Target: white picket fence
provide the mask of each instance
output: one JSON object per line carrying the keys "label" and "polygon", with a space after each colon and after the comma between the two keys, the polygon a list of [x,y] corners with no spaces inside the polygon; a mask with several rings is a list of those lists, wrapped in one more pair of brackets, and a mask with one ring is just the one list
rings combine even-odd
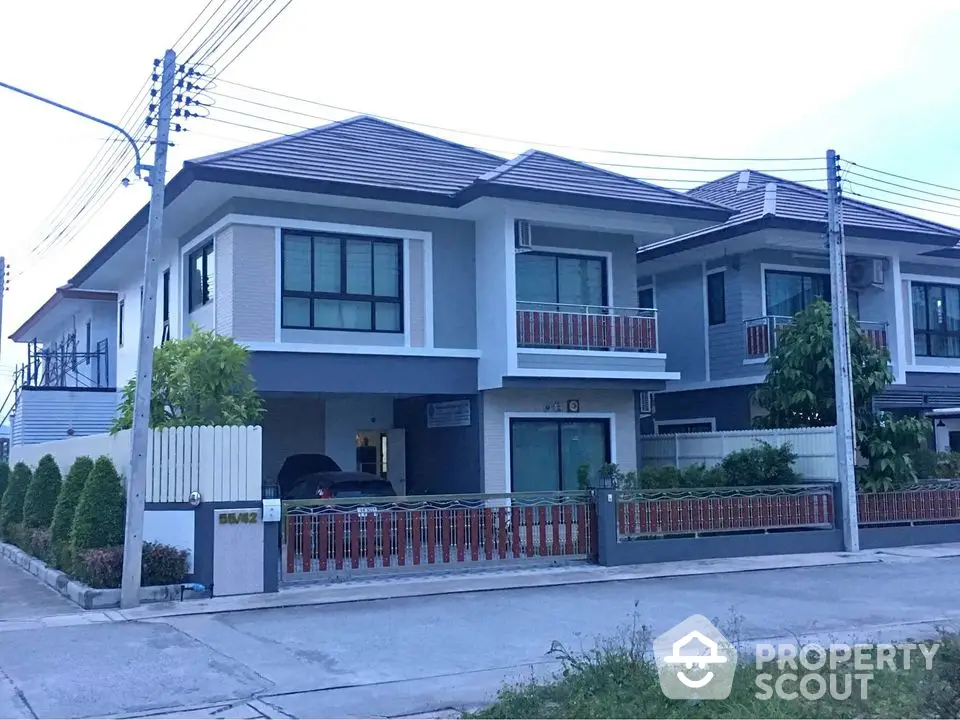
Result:
{"label": "white picket fence", "polygon": [[640,436],[639,449],[641,465],[684,467],[700,463],[710,466],[717,464],[727,455],[734,451],[757,446],[759,440],[777,446],[788,442],[798,457],[794,468],[805,478],[831,480],[837,478],[836,447],[835,427],[773,430],[751,430]]}
{"label": "white picket fence", "polygon": [[[258,501],[262,498],[262,429],[258,426],[196,426],[190,427],[158,429],[151,432],[148,459],[149,474],[145,502],[168,503],[186,503],[192,491],[199,491],[203,502]],[[11,463],[22,461],[34,468],[42,455],[53,455],[64,475],[77,457],[87,455],[94,459],[102,455],[110,456],[121,475],[129,476],[131,431],[122,431],[114,435],[100,434],[43,443],[11,447]]]}

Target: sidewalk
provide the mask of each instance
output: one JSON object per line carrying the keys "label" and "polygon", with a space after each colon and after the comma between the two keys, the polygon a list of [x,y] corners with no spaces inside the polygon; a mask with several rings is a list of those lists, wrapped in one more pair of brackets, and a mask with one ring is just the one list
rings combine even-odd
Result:
{"label": "sidewalk", "polygon": [[[285,608],[244,607],[239,598],[210,601],[205,614],[146,607],[127,613],[91,613],[0,623],[0,717],[388,717],[447,714],[489,702],[503,683],[554,672],[556,664],[547,653],[554,640],[574,649],[589,647],[597,636],[611,636],[626,625],[643,624],[655,635],[694,613],[740,625],[742,638],[777,639],[794,637],[895,640],[928,635],[939,626],[960,621],[960,546],[932,546],[846,556],[740,560],[611,570],[582,567],[486,578],[482,593],[466,586],[467,577],[425,578],[292,589],[273,597],[289,599]],[[227,600],[243,611],[227,612]],[[491,586],[496,583],[514,588],[506,592]]]}

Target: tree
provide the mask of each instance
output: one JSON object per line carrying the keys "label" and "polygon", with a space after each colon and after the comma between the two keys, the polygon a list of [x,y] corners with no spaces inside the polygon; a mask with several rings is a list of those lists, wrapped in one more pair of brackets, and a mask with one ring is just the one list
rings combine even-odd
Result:
{"label": "tree", "polygon": [[89,476],[81,492],[74,519],[71,535],[71,548],[72,556],[75,561],[81,559],[83,551],[92,549],[110,547],[122,544],[124,539],[124,522],[125,502],[123,485],[110,457],[102,456],[97,459]]}
{"label": "tree", "polygon": [[[835,388],[831,307],[825,301],[817,300],[796,316],[792,323],[778,327],[776,346],[768,361],[768,373],[765,381],[756,391],[756,402],[769,413],[756,421],[760,427],[782,428],[832,426],[836,424]],[[853,399],[858,431],[874,423],[872,399],[894,380],[889,366],[888,350],[876,348],[860,330],[855,320],[851,318],[849,322]]]}
{"label": "tree", "polygon": [[23,507],[26,493],[30,483],[32,474],[30,469],[24,462],[17,462],[13,469],[7,486],[0,504],[0,533],[5,539],[10,537],[11,527],[23,522]]}
{"label": "tree", "polygon": [[70,543],[74,518],[81,494],[94,465],[92,459],[87,456],[80,456],[74,461],[69,470],[61,489],[54,513],[51,529],[51,541],[54,561],[61,570],[69,571],[71,566]]}
{"label": "tree", "polygon": [[[155,428],[202,425],[245,425],[258,423],[263,411],[261,400],[254,387],[254,381],[248,370],[249,351],[230,338],[192,326],[192,334],[185,338],[168,341],[154,351],[151,409],[151,426]],[[132,425],[136,380],[132,379],[124,388],[112,432],[129,429]]]}
{"label": "tree", "polygon": [[[768,415],[756,419],[759,427],[782,428],[830,426],[836,424],[835,387],[831,306],[818,299],[795,317],[792,323],[778,328],[776,346],[768,361],[768,373],[764,383],[757,389],[755,399]],[[849,323],[852,385],[857,447],[864,464],[856,469],[860,488],[874,490],[890,489],[916,481],[916,475],[910,456],[924,448],[931,429],[929,423],[918,417],[895,417],[874,411],[873,399],[893,381],[888,350],[874,346],[851,316]]]}
{"label": "tree", "polygon": [[10,475],[10,468],[8,463],[4,461],[0,461],[0,499],[2,499],[8,483]]}
{"label": "tree", "polygon": [[35,529],[44,529],[50,526],[61,488],[61,474],[58,466],[52,455],[46,454],[39,461],[25,496],[23,512],[23,521],[26,528]]}

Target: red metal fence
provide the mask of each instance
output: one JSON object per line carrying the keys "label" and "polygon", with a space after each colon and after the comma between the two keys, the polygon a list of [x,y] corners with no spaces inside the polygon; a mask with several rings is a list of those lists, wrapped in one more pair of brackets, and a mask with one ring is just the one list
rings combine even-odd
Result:
{"label": "red metal fence", "polygon": [[861,526],[872,525],[947,522],[960,521],[960,482],[943,482],[899,491],[858,494],[858,519]]}
{"label": "red metal fence", "polygon": [[721,488],[618,491],[618,538],[624,539],[680,535],[689,535],[810,528],[830,528],[834,522],[833,486],[828,484],[742,488]]}
{"label": "red metal fence", "polygon": [[649,314],[641,315],[614,314],[616,309],[611,308],[611,314],[521,309],[517,309],[517,347],[549,348],[601,349],[625,351],[657,352],[656,318],[652,311],[636,311]]}
{"label": "red metal fence", "polygon": [[400,498],[393,502],[331,500],[284,503],[283,573],[286,579],[354,571],[419,569],[424,570],[513,563],[584,559],[594,555],[594,506],[587,492],[496,495],[437,496],[418,498]]}

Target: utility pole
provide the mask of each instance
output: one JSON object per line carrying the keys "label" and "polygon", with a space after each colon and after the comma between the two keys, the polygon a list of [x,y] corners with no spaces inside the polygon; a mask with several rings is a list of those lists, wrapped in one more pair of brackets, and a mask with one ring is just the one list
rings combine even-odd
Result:
{"label": "utility pole", "polygon": [[838,476],[841,488],[844,549],[848,552],[856,552],[860,549],[856,493],[854,448],[856,436],[853,400],[849,332],[849,317],[846,276],[845,245],[843,231],[841,190],[838,181],[838,158],[834,150],[828,150],[826,155],[828,184],[828,237],[831,281],[833,340],[835,380],[836,427]]}
{"label": "utility pole", "polygon": [[157,258],[162,242],[162,226],[165,198],[165,178],[173,94],[175,81],[175,51],[166,50],[162,64],[161,86],[158,101],[157,131],[154,162],[149,174],[151,195],[148,218],[137,364],[137,373],[132,425],[130,474],[127,489],[123,567],[121,590],[121,608],[138,606],[141,575],[145,498],[148,470],[148,459],[151,407],[153,357],[157,302],[158,268]]}

